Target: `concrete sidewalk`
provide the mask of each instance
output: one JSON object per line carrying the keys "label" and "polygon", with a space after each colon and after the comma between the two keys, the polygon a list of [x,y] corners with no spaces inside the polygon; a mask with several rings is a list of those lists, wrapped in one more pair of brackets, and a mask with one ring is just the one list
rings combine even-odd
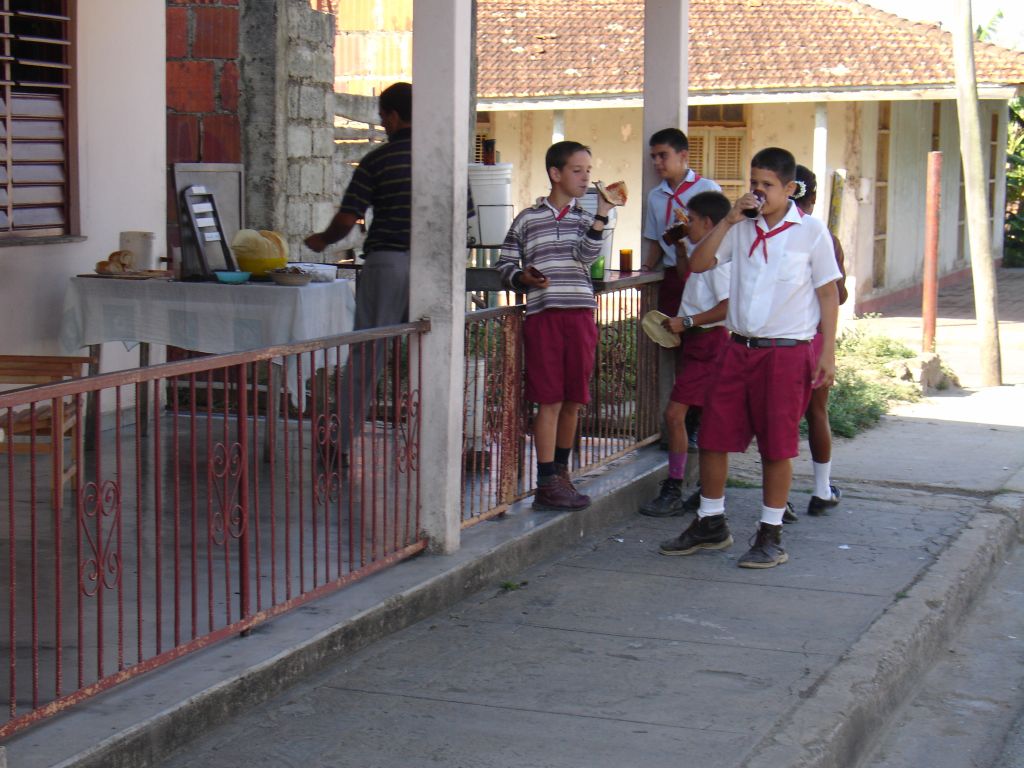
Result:
{"label": "concrete sidewalk", "polygon": [[[924,671],[965,610],[1019,538],[1024,512],[1024,385],[987,390],[951,392],[901,409],[857,439],[835,443],[834,475],[844,492],[843,502],[829,518],[804,518],[810,474],[806,456],[798,462],[793,498],[802,520],[785,531],[790,563],[768,571],[744,571],[735,566],[757,521],[760,491],[742,482],[727,491],[728,514],[737,542],[727,552],[670,558],[657,555],[656,546],[690,520],[652,521],[634,514],[663,475],[664,454],[652,449],[632,455],[581,482],[596,504],[584,513],[557,515],[516,507],[504,519],[473,527],[456,556],[417,558],[262,626],[250,635],[222,643],[107,693],[8,742],[8,766],[321,766],[601,767],[606,766],[851,766]],[[750,454],[737,460],[735,477],[756,476],[756,457]]]}

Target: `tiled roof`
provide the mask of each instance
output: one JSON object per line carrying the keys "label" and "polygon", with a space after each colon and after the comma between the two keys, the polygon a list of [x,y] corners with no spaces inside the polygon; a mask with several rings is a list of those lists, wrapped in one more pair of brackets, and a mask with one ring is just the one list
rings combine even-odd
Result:
{"label": "tiled roof", "polygon": [[[952,36],[935,25],[913,22],[853,0],[690,0],[689,91],[698,95],[775,90],[862,90],[948,86],[953,83]],[[594,96],[641,93],[643,84],[643,0],[478,0],[479,97],[494,99]],[[974,47],[979,84],[1024,85],[1024,54],[981,42]]]}

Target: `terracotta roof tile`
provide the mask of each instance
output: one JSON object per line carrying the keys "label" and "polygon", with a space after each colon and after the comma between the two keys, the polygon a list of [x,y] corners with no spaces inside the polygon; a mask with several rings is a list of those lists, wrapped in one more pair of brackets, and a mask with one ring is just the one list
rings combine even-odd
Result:
{"label": "terracotta roof tile", "polygon": [[[768,90],[848,90],[948,86],[953,83],[952,36],[935,25],[913,22],[853,0],[690,0],[690,93],[704,95]],[[536,98],[640,93],[643,85],[643,0],[592,0],[568,4],[563,0],[478,0],[479,97],[484,98]],[[980,84],[1024,85],[1024,54],[981,42],[975,46],[976,69]]]}

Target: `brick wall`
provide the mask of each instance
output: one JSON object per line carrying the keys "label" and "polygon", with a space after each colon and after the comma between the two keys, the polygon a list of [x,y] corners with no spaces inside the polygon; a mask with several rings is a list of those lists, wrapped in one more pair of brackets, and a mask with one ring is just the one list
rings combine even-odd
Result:
{"label": "brick wall", "polygon": [[[167,30],[167,163],[192,162],[236,163],[243,162],[239,110],[239,0],[167,0],[166,14]],[[175,202],[174,190],[168,186],[168,242],[177,246],[179,239],[174,210]]]}

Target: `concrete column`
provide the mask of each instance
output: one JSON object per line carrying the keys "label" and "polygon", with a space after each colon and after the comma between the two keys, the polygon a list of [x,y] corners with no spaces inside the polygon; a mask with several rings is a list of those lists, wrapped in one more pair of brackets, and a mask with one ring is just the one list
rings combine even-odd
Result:
{"label": "concrete column", "polygon": [[[646,213],[647,192],[659,183],[647,155],[648,139],[655,131],[668,127],[677,127],[686,132],[688,119],[687,103],[688,87],[688,0],[645,0],[644,66],[643,169],[643,217]],[[659,355],[659,370],[658,383],[660,408],[667,403],[674,379],[675,350],[670,351],[660,350]],[[662,421],[662,435],[666,429]]]}
{"label": "concrete column", "polygon": [[410,318],[429,317],[433,330],[423,339],[422,379],[418,384],[421,406],[420,454],[422,467],[429,456],[430,474],[421,481],[422,524],[433,552],[450,553],[460,544],[464,313],[465,300],[467,159],[472,0],[415,0],[413,42],[413,160]]}
{"label": "concrete column", "polygon": [[813,142],[812,170],[817,178],[818,187],[817,198],[813,211],[813,215],[821,220],[825,220],[831,189],[828,176],[827,163],[828,125],[827,103],[815,103],[815,124]]}
{"label": "concrete column", "polygon": [[565,140],[565,111],[561,109],[553,110],[553,126],[551,140],[552,144]]}
{"label": "concrete column", "polygon": [[646,156],[647,141],[652,133],[665,127],[677,127],[686,132],[687,127],[688,59],[688,0],[645,0],[644,67],[643,146],[645,150],[643,169],[644,204],[646,208],[646,192],[658,184]]}

